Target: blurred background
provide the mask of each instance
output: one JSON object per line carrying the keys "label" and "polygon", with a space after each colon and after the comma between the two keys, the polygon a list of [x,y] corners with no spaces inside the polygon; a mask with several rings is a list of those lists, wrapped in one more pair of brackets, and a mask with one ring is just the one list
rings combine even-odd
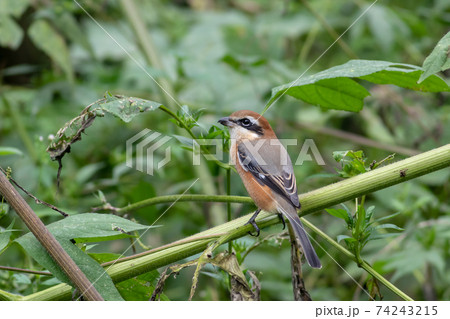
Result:
{"label": "blurred background", "polygon": [[[60,190],[56,188],[57,163],[51,161],[45,150],[58,129],[107,92],[157,101],[177,112],[182,104],[199,117],[199,126],[193,128],[195,134],[205,134],[218,119],[240,108],[262,112],[273,87],[293,81],[305,71],[312,74],[357,58],[406,63],[420,66],[439,40],[450,30],[450,2],[445,0],[425,1],[378,1],[349,30],[339,42],[328,48],[373,2],[364,0],[270,1],[217,1],[207,0],[175,1],[81,0],[77,1],[1,0],[0,6],[0,163],[2,168],[11,167],[15,179],[38,198],[52,203],[71,214],[87,212],[102,204],[98,190],[113,207],[122,207],[151,197],[182,193],[195,179],[201,178],[188,192],[194,194],[226,194],[226,172],[211,161],[192,166],[192,153],[174,138],[171,144],[171,161],[151,176],[126,166],[125,141],[146,127],[167,135],[185,135],[163,111],[146,112],[127,124],[109,115],[96,120],[63,160]],[[281,98],[265,114],[280,138],[296,138],[300,143],[287,149],[295,160],[305,139],[313,139],[325,162],[325,167],[309,160],[295,167],[299,191],[303,193],[338,181],[332,152],[347,150],[364,150],[369,163],[394,153],[397,160],[450,143],[450,102],[448,94],[422,93],[387,85],[380,86],[365,84],[370,92],[360,113],[324,110],[287,96]],[[372,194],[366,198],[367,206],[375,206],[374,216],[381,217],[400,212],[391,222],[404,229],[399,235],[369,242],[363,252],[363,258],[415,300],[450,300],[450,227],[449,184],[450,170],[446,169]],[[317,236],[315,246],[323,264],[321,272],[304,266],[305,285],[314,300],[367,300],[368,296],[357,286],[349,274],[367,289],[367,274]],[[151,229],[141,240],[146,246],[156,247],[226,222],[226,204],[182,203],[174,204],[158,222],[162,227]],[[261,300],[292,300],[289,242],[267,241],[251,252],[242,263],[243,268],[254,271],[261,282]],[[26,295],[59,283],[55,279],[0,270],[0,289]],[[205,267],[194,300],[229,300],[225,275],[212,267]],[[164,293],[171,301],[188,299],[193,268],[168,281]],[[0,265],[39,269],[38,265],[15,243],[0,254]],[[323,212],[306,217],[334,239],[348,231],[344,222]],[[162,204],[137,210],[126,216],[143,224],[152,224],[170,205]],[[2,208],[0,226],[6,228],[15,220],[12,240],[28,231],[12,211]],[[93,252],[123,253],[129,240],[102,243],[92,248]],[[60,219],[59,214],[29,201],[46,224]],[[232,173],[231,194],[247,195],[237,174]],[[233,217],[253,212],[253,205],[232,204]],[[242,251],[255,243],[255,238],[248,236],[236,241],[235,250]],[[380,287],[384,300],[399,300],[388,289]],[[262,230],[262,236],[281,232],[281,225]]]}

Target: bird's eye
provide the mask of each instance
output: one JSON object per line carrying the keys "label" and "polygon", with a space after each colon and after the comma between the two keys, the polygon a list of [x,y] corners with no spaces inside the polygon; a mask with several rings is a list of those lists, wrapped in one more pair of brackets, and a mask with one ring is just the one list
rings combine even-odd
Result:
{"label": "bird's eye", "polygon": [[251,121],[247,118],[243,118],[241,121],[242,125],[247,127],[251,125]]}

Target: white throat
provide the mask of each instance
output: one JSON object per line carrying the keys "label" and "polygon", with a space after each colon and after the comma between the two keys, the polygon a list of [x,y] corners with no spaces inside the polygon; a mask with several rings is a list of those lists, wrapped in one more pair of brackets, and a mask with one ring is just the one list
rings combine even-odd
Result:
{"label": "white throat", "polygon": [[246,129],[240,126],[235,126],[230,128],[230,138],[233,140],[241,140],[245,139],[249,140],[253,140],[259,137],[261,137],[255,132],[253,132]]}

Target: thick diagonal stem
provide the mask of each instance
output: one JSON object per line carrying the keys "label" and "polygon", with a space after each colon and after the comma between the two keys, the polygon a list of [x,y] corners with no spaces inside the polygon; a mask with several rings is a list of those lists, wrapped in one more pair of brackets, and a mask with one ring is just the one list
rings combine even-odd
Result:
{"label": "thick diagonal stem", "polygon": [[[380,168],[370,172],[329,185],[302,195],[299,198],[302,205],[301,215],[303,216],[323,209],[379,190],[450,166],[450,144],[432,150]],[[197,241],[191,241],[185,244],[175,246],[138,258],[116,264],[108,268],[107,272],[116,283],[167,265],[198,253],[204,251],[213,240],[209,239],[202,239]],[[243,226],[251,216],[250,214],[189,237],[193,239],[198,236],[209,236],[220,233],[227,233],[226,239],[222,243],[245,236],[252,229],[251,225]],[[24,300],[53,300],[67,298],[70,294],[70,288],[66,285],[62,284],[25,297]],[[280,222],[277,215],[261,212],[258,219],[258,225],[261,229]],[[213,196],[208,195],[205,200],[214,201]],[[217,196],[223,201],[228,202],[223,196]],[[201,195],[197,195],[196,200],[201,200]],[[243,202],[242,198],[238,198],[237,202]],[[168,197],[167,202],[173,201]]]}

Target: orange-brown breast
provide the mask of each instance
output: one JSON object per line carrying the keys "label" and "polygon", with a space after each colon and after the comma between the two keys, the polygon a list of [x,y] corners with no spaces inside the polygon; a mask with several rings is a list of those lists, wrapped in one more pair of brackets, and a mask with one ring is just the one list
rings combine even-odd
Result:
{"label": "orange-brown breast", "polygon": [[250,196],[258,207],[266,211],[275,213],[277,211],[275,198],[271,190],[268,186],[259,184],[253,176],[249,171],[245,171],[240,164],[237,155],[236,149],[236,145],[234,142],[231,146],[230,151],[231,156],[233,159],[237,170],[243,182],[246,189]]}

